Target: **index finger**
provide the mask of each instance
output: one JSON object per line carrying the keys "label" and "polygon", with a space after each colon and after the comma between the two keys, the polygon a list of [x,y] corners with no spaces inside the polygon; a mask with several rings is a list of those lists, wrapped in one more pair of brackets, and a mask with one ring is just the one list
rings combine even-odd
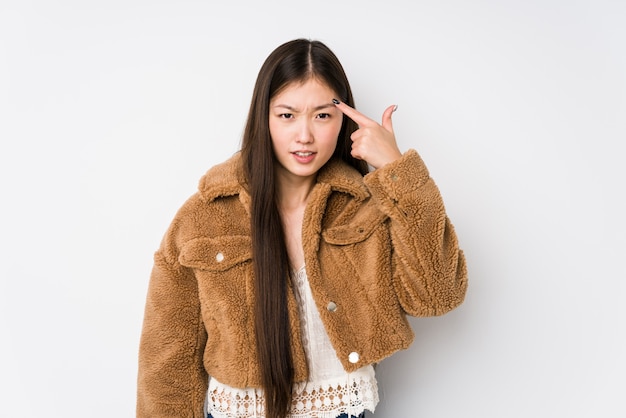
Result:
{"label": "index finger", "polygon": [[359,127],[366,126],[378,125],[375,121],[369,118],[355,109],[348,105],[336,99],[331,99],[335,105],[340,111],[351,119],[359,125]]}

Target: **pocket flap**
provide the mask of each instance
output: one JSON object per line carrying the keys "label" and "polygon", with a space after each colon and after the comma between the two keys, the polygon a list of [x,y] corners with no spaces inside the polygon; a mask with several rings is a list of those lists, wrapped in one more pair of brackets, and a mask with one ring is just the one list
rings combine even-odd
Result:
{"label": "pocket flap", "polygon": [[229,269],[235,265],[251,259],[251,241],[249,236],[222,236],[213,238],[204,237],[191,240],[183,245],[179,258],[180,264],[184,266],[203,270],[222,271]]}
{"label": "pocket flap", "polygon": [[322,232],[323,239],[328,243],[336,245],[347,245],[357,243],[362,241],[369,237],[377,227],[381,225],[386,220],[387,216],[381,212],[376,211],[369,216],[361,217],[352,221],[348,224],[330,228]]}

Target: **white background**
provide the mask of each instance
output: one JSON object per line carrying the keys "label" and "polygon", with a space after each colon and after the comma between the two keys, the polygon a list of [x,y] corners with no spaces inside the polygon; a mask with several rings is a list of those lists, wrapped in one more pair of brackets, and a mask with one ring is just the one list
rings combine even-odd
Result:
{"label": "white background", "polygon": [[464,305],[440,318],[411,319],[418,338],[412,347],[381,363],[379,417],[626,417],[626,306],[626,248],[624,144],[626,140],[626,5],[623,1],[365,0],[298,2],[145,0],[1,1],[0,20],[0,411],[1,417],[132,417],[134,413],[137,346],[152,255],[176,210],[192,192],[204,171],[237,151],[256,74],[264,58],[280,43],[298,37],[321,39],[336,52],[349,75],[359,110],[378,120],[386,105],[399,104],[393,125],[402,149],[416,148],[425,160],[442,193],[468,259],[470,286]]}

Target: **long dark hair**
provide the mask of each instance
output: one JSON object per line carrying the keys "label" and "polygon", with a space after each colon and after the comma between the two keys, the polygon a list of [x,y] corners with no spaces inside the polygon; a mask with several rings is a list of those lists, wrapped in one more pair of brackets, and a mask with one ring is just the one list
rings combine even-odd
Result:
{"label": "long dark hair", "polygon": [[[324,43],[303,39],[297,39],[282,44],[270,54],[260,69],[254,89],[247,121],[242,140],[242,155],[243,167],[251,199],[251,228],[253,260],[255,277],[255,324],[259,366],[266,400],[266,417],[271,418],[281,418],[287,415],[290,409],[293,380],[293,362],[291,350],[291,339],[300,337],[290,335],[289,318],[287,306],[288,279],[290,275],[290,268],[283,228],[277,202],[277,187],[275,173],[276,159],[273,152],[269,128],[269,101],[289,84],[314,78],[328,85],[345,103],[354,106],[352,93],[345,73],[335,54]],[[350,135],[358,128],[353,121],[344,116],[333,158],[343,160],[363,174],[368,170],[367,163],[352,157]]]}

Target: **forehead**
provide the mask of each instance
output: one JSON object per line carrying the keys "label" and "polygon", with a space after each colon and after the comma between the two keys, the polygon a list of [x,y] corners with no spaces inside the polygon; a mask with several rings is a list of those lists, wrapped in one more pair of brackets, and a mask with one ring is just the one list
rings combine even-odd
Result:
{"label": "forehead", "polygon": [[287,85],[282,89],[272,98],[271,102],[274,103],[285,100],[300,101],[305,101],[318,100],[329,101],[336,95],[333,89],[329,87],[327,83],[314,78],[303,81],[293,82]]}

